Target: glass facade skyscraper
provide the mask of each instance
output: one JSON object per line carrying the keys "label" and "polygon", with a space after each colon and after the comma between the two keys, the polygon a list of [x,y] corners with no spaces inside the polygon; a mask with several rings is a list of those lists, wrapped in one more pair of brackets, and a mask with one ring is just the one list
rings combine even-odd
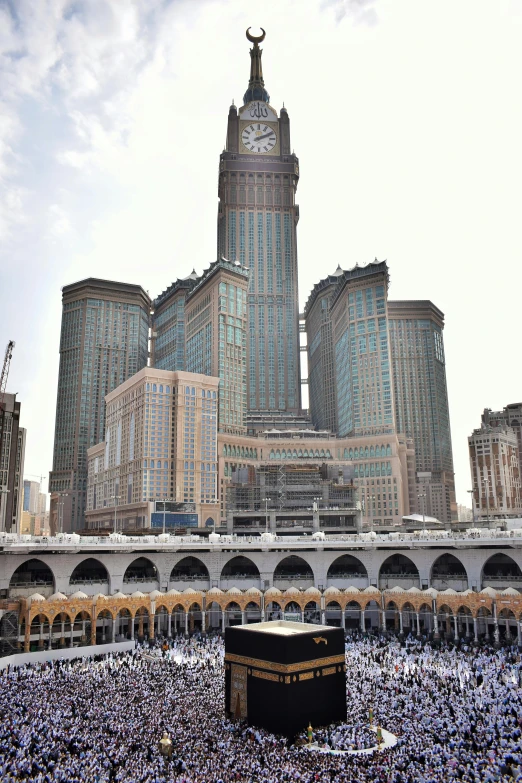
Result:
{"label": "glass facade skyscraper", "polygon": [[299,175],[299,161],[291,151],[289,115],[284,107],[279,114],[269,103],[270,98],[264,86],[259,45],[259,40],[252,38],[250,82],[241,107],[231,106],[229,110],[226,149],[220,156],[218,226],[218,258],[224,257],[249,268],[247,344],[248,365],[247,378],[247,410],[258,416],[261,412],[280,411],[297,414],[301,407],[300,386],[299,322],[296,227],[300,213],[295,198]]}
{"label": "glass facade skyscraper", "polygon": [[376,261],[364,267],[357,266],[339,275],[337,284],[332,293],[330,303],[332,330],[333,364],[335,372],[337,433],[339,437],[372,435],[395,432],[387,314],[388,269],[386,263]]}
{"label": "glass facade skyscraper", "polygon": [[60,358],[53,460],[49,489],[51,493],[51,525],[57,525],[58,510],[61,516],[60,523],[63,531],[83,529],[86,497],[87,469],[87,448],[105,439],[105,396],[147,364],[148,356],[149,322],[151,301],[145,291],[139,286],[90,278],[62,288],[63,307],[60,346]]}
{"label": "glass facade skyscraper", "polygon": [[[431,301],[412,301],[389,301],[388,308],[391,354],[394,382],[394,405],[398,431],[412,438],[414,443],[418,491],[418,510],[436,517],[445,523],[457,519],[454,475],[443,337],[444,315]],[[419,473],[432,474],[423,478]]]}

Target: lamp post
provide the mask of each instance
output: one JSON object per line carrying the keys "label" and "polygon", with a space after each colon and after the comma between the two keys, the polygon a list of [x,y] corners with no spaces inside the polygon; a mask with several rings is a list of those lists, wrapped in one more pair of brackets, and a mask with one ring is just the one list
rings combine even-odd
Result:
{"label": "lamp post", "polygon": [[164,536],[166,532],[166,503],[168,502],[172,502],[172,498],[164,498],[162,499],[163,505],[163,523],[162,532]]}
{"label": "lamp post", "polygon": [[59,499],[57,504],[58,508],[58,532],[63,534],[63,509],[65,502],[64,497],[68,497],[68,493],[59,493]]}
{"label": "lamp post", "polygon": [[425,491],[418,494],[418,499],[422,501],[421,503],[422,509],[422,521],[423,531],[424,533],[426,529],[425,514],[425,508],[426,496],[427,498]]}
{"label": "lamp post", "polygon": [[471,497],[472,511],[472,519],[473,527],[475,524],[475,506],[474,491],[472,488],[471,490],[467,490]]}
{"label": "lamp post", "polygon": [[483,482],[485,489],[486,512],[487,518],[487,522],[489,528],[489,479],[484,477]]}
{"label": "lamp post", "polygon": [[268,503],[271,502],[271,498],[265,497],[265,532],[268,533]]}
{"label": "lamp post", "polygon": [[[7,501],[7,494],[11,491],[5,486],[1,486],[0,489],[0,531],[4,530],[6,529],[4,516],[5,514],[5,509],[4,507]],[[5,500],[3,499],[5,495]]]}
{"label": "lamp post", "polygon": [[117,501],[122,497],[118,495],[113,495],[110,500],[114,500],[114,528],[113,532],[116,533],[117,531]]}

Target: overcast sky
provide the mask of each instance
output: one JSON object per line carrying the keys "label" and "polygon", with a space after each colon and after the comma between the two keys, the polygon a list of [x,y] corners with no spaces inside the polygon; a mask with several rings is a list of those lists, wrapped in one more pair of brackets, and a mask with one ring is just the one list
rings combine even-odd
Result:
{"label": "overcast sky", "polygon": [[522,399],[520,347],[522,127],[520,80],[522,72],[522,2],[513,0],[266,0],[261,4],[229,0],[0,0],[0,352],[10,338],[16,341],[8,387],[22,402],[22,423],[28,430],[25,476],[47,474],[52,465],[62,285],[90,276],[141,284],[154,297],[177,277],[200,271],[216,258],[217,173],[231,99],[241,105],[249,74],[249,48],[244,28],[266,28],[262,67],[273,107],[290,111],[292,146],[300,159],[298,244],[301,306],[314,283],[336,268],[387,259],[391,274],[390,299],[429,298],[446,314],[445,346],[458,502],[469,504],[468,434],[478,425],[483,407],[499,408]]}

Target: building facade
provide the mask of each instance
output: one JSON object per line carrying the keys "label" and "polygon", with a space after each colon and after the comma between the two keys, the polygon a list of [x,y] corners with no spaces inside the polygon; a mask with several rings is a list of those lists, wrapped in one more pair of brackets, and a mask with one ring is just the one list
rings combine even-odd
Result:
{"label": "building facade", "polygon": [[519,473],[522,477],[522,403],[514,403],[508,405],[501,411],[493,411],[490,409],[484,409],[481,419],[482,426],[508,426],[516,433],[519,459]]}
{"label": "building facade", "polygon": [[519,453],[517,433],[510,427],[500,424],[499,426],[485,425],[474,431],[468,439],[475,519],[490,519],[511,517],[516,518],[522,515],[522,497]]}
{"label": "building facade", "polygon": [[60,346],[60,359],[53,458],[53,468],[50,474],[51,510],[51,527],[57,530],[60,516],[63,530],[77,530],[83,528],[87,488],[87,449],[105,438],[105,396],[148,363],[149,320],[151,303],[147,293],[139,286],[90,278],[62,288],[62,301],[63,307]]}
{"label": "building facade", "polygon": [[1,419],[0,426],[1,430],[0,469],[0,532],[19,532],[23,505],[23,476],[25,452],[26,430],[20,426],[21,403],[16,400],[16,394],[5,393],[0,412]]}
{"label": "building facade", "polygon": [[307,339],[308,378],[309,392],[309,416],[316,429],[326,429],[335,434],[338,430],[337,421],[336,392],[334,354],[332,340],[332,326],[330,310],[330,299],[343,271],[338,265],[337,270],[314,286],[305,307],[304,320]]}
{"label": "building facade", "polygon": [[299,161],[291,151],[289,114],[284,107],[279,114],[272,106],[263,79],[260,44],[265,34],[257,38],[246,34],[252,43],[250,81],[240,109],[233,105],[229,108],[226,145],[219,162],[218,257],[236,261],[250,269],[248,293],[248,337],[247,408],[259,417],[263,412],[278,411],[298,414],[301,406],[300,383],[299,323],[296,229],[299,215],[295,197],[299,176]]}
{"label": "building facade", "polygon": [[339,437],[356,437],[395,433],[387,313],[387,297],[389,277],[387,263],[375,261],[363,267],[357,266],[339,275],[330,300],[330,314],[332,329],[333,364],[335,371],[337,433]]}
{"label": "building facade", "polygon": [[178,279],[167,288],[153,303],[151,346],[151,366],[169,371],[186,370],[185,349],[185,301],[189,292],[200,279],[194,270],[187,278]]}
{"label": "building facade", "polygon": [[457,513],[448,398],[443,337],[444,314],[431,301],[388,301],[388,312],[391,362],[394,386],[394,405],[397,431],[413,439],[416,458],[417,488],[416,510],[435,517],[444,522],[457,521]]}
{"label": "building facade", "polygon": [[188,372],[211,376],[219,378],[218,430],[224,432],[241,434],[246,432],[247,395],[246,387],[247,361],[246,337],[248,270],[237,262],[232,263],[222,259],[213,263],[203,274],[186,299],[186,367]]}
{"label": "building facade", "polygon": [[40,484],[41,483],[24,479],[23,486],[23,511],[33,514],[38,513],[39,509]]}
{"label": "building facade", "polygon": [[91,529],[137,529],[150,526],[155,501],[168,501],[178,504],[180,509],[194,510],[204,526],[210,517],[214,521],[217,511],[217,453],[218,379],[199,374],[145,368],[107,395],[106,431],[104,441],[88,450],[88,480],[86,526]]}

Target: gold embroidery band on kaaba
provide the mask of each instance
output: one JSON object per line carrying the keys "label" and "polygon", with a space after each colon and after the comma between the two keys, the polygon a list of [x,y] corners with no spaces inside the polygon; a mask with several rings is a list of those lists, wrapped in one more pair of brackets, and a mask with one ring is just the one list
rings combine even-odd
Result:
{"label": "gold embroidery band on kaaba", "polygon": [[252,670],[252,676],[263,679],[272,681],[279,682],[279,675],[264,671],[256,670]]}
{"label": "gold embroidery band on kaaba", "polygon": [[277,663],[226,652],[225,661],[233,663],[237,663],[257,668],[280,673],[287,674],[330,665],[335,664],[345,664],[346,660],[344,654],[326,657],[290,664]]}

